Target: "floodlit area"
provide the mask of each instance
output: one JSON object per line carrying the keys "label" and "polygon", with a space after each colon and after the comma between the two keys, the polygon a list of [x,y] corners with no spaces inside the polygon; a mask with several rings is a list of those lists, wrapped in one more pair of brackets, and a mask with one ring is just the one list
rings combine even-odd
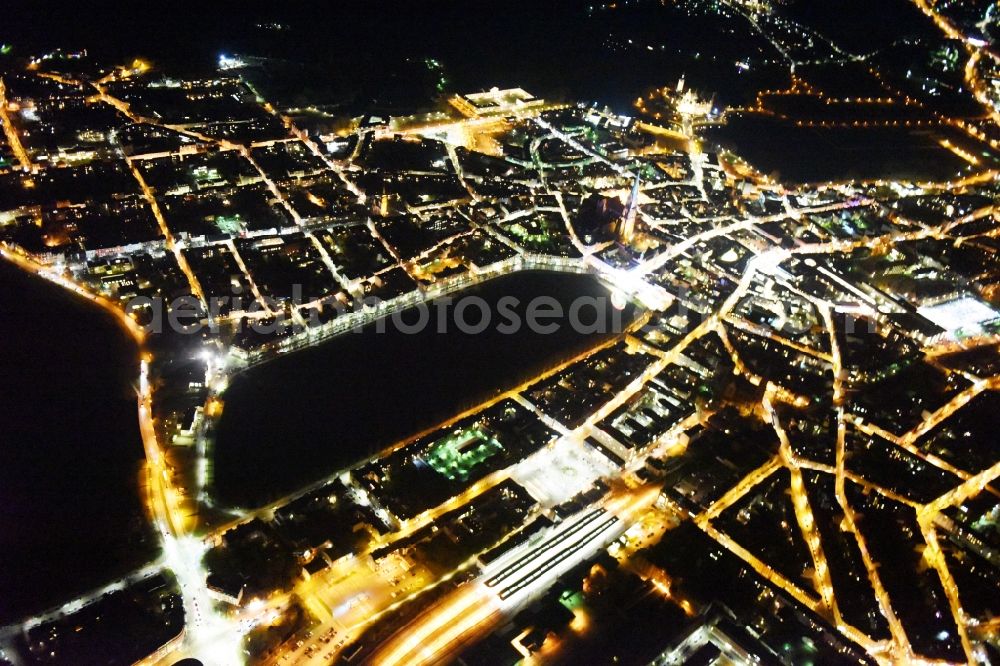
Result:
{"label": "floodlit area", "polygon": [[981,333],[985,324],[1000,320],[1000,312],[975,297],[969,296],[965,296],[930,306],[925,306],[918,308],[919,314],[945,330],[950,337],[955,338],[967,337]]}
{"label": "floodlit area", "polygon": [[608,461],[577,437],[568,435],[560,438],[550,446],[541,450],[526,460],[513,471],[512,478],[526,489],[545,507],[551,507],[563,503],[579,493],[589,490],[599,478],[612,474],[614,470]]}

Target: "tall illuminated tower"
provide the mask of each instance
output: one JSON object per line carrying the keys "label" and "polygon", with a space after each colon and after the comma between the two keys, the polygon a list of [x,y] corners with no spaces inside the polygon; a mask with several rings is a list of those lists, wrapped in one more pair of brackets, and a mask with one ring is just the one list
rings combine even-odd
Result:
{"label": "tall illuminated tower", "polygon": [[640,177],[637,172],[622,220],[619,231],[620,240],[627,242],[633,238],[637,211],[640,181]]}

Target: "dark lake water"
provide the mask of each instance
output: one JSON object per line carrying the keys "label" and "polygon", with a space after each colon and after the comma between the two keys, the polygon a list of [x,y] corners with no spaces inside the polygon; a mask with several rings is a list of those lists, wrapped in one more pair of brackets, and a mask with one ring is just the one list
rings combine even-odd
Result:
{"label": "dark lake water", "polygon": [[[492,327],[479,334],[464,333],[452,324],[444,335],[431,326],[416,334],[406,334],[389,326],[379,334],[374,325],[358,333],[345,333],[325,343],[258,366],[236,377],[224,396],[225,407],[218,429],[214,460],[214,492],[223,504],[250,506],[262,504],[370,456],[401,439],[416,434],[517,385],[543,370],[602,342],[609,334],[575,332],[565,319],[557,332],[546,334],[523,328],[516,334],[505,334]],[[480,296],[487,303],[496,304],[507,295],[521,300],[519,311],[523,320],[525,303],[537,295],[553,296],[567,313],[574,297],[607,297],[608,291],[592,276],[531,271],[498,278],[460,294]],[[595,321],[595,309],[589,307],[579,316],[586,324]],[[477,310],[469,310],[465,321],[477,323]],[[417,321],[412,310],[403,321]],[[609,325],[614,308],[606,307]],[[632,313],[630,308],[622,316],[626,322]]]}
{"label": "dark lake water", "polygon": [[155,541],[144,517],[138,489],[138,474],[143,457],[133,383],[138,375],[136,346],[111,317],[62,289],[0,261],[0,375],[0,402],[3,420],[0,432],[0,624],[62,602],[144,564],[151,557]]}

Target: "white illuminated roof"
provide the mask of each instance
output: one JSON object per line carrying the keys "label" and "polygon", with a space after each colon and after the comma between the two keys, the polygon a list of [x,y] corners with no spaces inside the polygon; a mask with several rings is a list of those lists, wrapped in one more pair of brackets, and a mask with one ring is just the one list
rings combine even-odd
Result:
{"label": "white illuminated roof", "polygon": [[971,296],[965,296],[935,305],[918,308],[919,314],[952,334],[960,330],[966,335],[977,333],[981,330],[981,325],[1000,318],[1000,313],[995,310],[985,303]]}

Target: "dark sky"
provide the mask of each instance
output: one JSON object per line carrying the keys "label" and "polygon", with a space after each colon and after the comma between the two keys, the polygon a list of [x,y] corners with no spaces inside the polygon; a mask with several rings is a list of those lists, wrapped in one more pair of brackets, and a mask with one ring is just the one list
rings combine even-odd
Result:
{"label": "dark sky", "polygon": [[[373,51],[461,47],[478,50],[483,37],[491,36],[507,44],[538,45],[580,32],[588,3],[581,0],[563,0],[552,2],[459,2],[455,0],[361,0],[266,2],[194,2],[183,0],[155,3],[86,3],[86,10],[68,17],[63,2],[58,10],[47,2],[16,0],[5,4],[2,39],[45,46],[85,46],[112,54],[128,54],[132,49],[155,50],[158,54],[213,53],[228,41],[233,49],[268,43],[268,48],[321,55],[328,52]],[[292,27],[293,37],[257,28],[257,23],[283,23]]]}
{"label": "dark sky", "polygon": [[[223,2],[176,0],[147,3],[80,2],[80,11],[69,13],[65,4],[33,0],[7,0],[0,26],[0,42],[10,42],[21,55],[59,46],[69,49],[87,48],[91,55],[119,64],[139,55],[152,60],[162,70],[181,75],[209,71],[222,53],[239,53],[287,60],[300,69],[271,75],[287,79],[286,85],[311,95],[310,85],[321,84],[332,88],[330,99],[352,94],[358,107],[373,101],[392,105],[392,92],[406,91],[398,105],[429,95],[413,91],[434,91],[432,77],[446,76],[448,93],[520,85],[544,97],[604,102],[625,111],[635,95],[676,80],[682,74],[722,103],[743,101],[757,89],[784,85],[788,67],[764,64],[780,60],[773,47],[742,19],[721,19],[708,1],[619,0],[616,11],[592,10],[601,0],[533,0],[461,2],[457,0],[302,0]],[[906,0],[788,0],[777,5],[780,11],[833,37],[855,52],[878,50],[905,36],[936,34],[934,27]],[[618,48],[632,38],[666,47],[652,53],[641,47]],[[441,61],[442,71],[430,74],[422,64],[427,57]],[[750,74],[737,71],[734,62],[748,59],[756,64]],[[287,27],[279,31],[267,26],[276,23]],[[264,84],[265,93],[278,93]]]}

